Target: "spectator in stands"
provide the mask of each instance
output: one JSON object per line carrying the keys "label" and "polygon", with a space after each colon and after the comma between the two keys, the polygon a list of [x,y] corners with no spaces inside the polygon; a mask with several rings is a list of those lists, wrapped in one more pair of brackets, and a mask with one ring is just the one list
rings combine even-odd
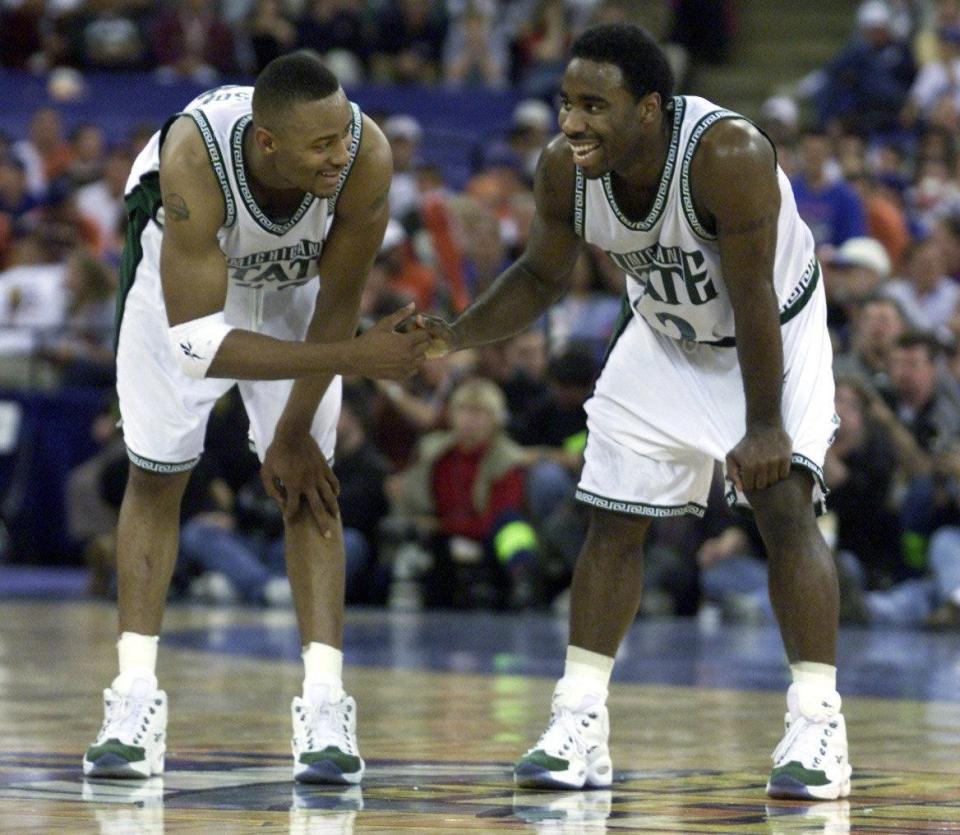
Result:
{"label": "spectator in stands", "polygon": [[836,377],[846,376],[855,377],[865,382],[871,390],[884,396],[888,401],[892,400],[889,370],[890,357],[897,340],[907,329],[905,316],[895,299],[881,295],[873,295],[855,305],[848,350],[835,353],[833,367]]}
{"label": "spectator in stands", "polygon": [[584,248],[574,267],[567,293],[547,311],[547,326],[551,352],[556,354],[571,342],[588,346],[597,361],[601,361],[622,310],[621,296],[623,289],[622,273],[620,273],[620,285],[616,288],[607,285],[606,274],[598,263],[605,256],[590,246]]}
{"label": "spectator in stands", "polygon": [[337,430],[334,471],[340,486],[339,501],[346,558],[346,598],[352,602],[369,602],[383,598],[380,588],[386,580],[378,576],[378,529],[381,521],[388,513],[389,507],[384,490],[384,482],[389,470],[388,462],[376,449],[368,438],[371,402],[369,392],[356,384],[345,385]]}
{"label": "spectator in stands", "polygon": [[119,261],[125,222],[124,203],[125,184],[130,172],[132,160],[128,150],[123,146],[116,146],[108,151],[104,163],[102,177],[78,189],[76,193],[76,205],[81,215],[96,225],[103,248],[105,256],[114,261]]}
{"label": "spectator in stands", "polygon": [[551,98],[557,90],[565,65],[572,36],[567,9],[563,0],[537,0],[531,17],[518,33],[516,47],[518,58],[518,83],[520,92],[525,96],[535,98]]}
{"label": "spectator in stands", "polygon": [[841,340],[845,340],[855,307],[878,291],[890,274],[890,260],[883,246],[877,241],[868,237],[857,237],[846,240],[839,248],[825,247],[820,251],[828,304],[828,323]]}
{"label": "spectator in stands", "polygon": [[159,66],[159,78],[188,78],[204,84],[212,84],[219,75],[233,72],[235,68],[233,35],[229,27],[216,16],[211,0],[173,0],[170,6],[163,8],[155,18],[152,33],[152,48]]}
{"label": "spectator in stands", "polygon": [[820,123],[825,126],[839,126],[841,130],[870,133],[896,127],[898,114],[910,88],[916,69],[909,43],[893,30],[890,9],[882,0],[873,0],[862,4],[857,13],[857,32],[855,37],[830,63],[824,71],[823,84],[815,97]]}
{"label": "spectator in stands", "polygon": [[512,113],[511,126],[508,136],[508,144],[520,160],[522,173],[528,183],[532,185],[534,172],[541,153],[549,140],[557,131],[557,118],[553,110],[544,102],[538,99],[524,99],[517,104]]}
{"label": "spectator in stands", "polygon": [[904,579],[903,562],[900,550],[901,532],[891,493],[899,461],[898,449],[882,423],[875,418],[874,400],[878,397],[858,377],[837,377],[835,400],[839,424],[834,442],[827,450],[824,467],[824,476],[830,492],[827,498],[827,509],[836,517],[836,549],[856,559],[868,589],[886,588],[897,580]]}
{"label": "spectator in stands", "polygon": [[243,28],[253,53],[253,73],[258,74],[270,61],[293,48],[298,36],[296,28],[284,14],[279,0],[255,0],[253,7],[248,15]]}
{"label": "spectator in stands", "polygon": [[42,202],[28,192],[25,168],[19,160],[11,156],[8,160],[0,159],[0,271],[9,265],[15,241],[24,235],[30,225],[30,215],[38,212]]}
{"label": "spectator in stands", "polygon": [[907,218],[902,202],[898,195],[876,177],[863,169],[859,173],[849,176],[849,182],[857,191],[863,201],[866,219],[867,234],[881,243],[884,247],[894,270],[900,266],[911,239]]}
{"label": "spectator in stands", "polygon": [[444,43],[447,31],[447,19],[443,5],[433,0],[389,0],[377,19],[376,50],[371,59],[371,67],[377,80],[401,83],[434,83],[440,78]]}
{"label": "spectator in stands", "polygon": [[391,218],[386,229],[377,259],[386,277],[386,289],[401,299],[401,305],[413,300],[420,311],[437,310],[437,278],[434,270],[416,259],[411,248],[406,231],[400,222]]}
{"label": "spectator in stands", "polygon": [[61,385],[89,385],[110,388],[115,383],[115,369],[113,349],[113,324],[117,283],[115,274],[104,264],[88,252],[80,250],[69,259],[64,279],[67,297],[65,322],[58,332],[48,335],[39,349],[39,356],[57,367]]}
{"label": "spectator in stands", "polygon": [[943,265],[945,272],[956,280],[960,280],[960,212],[948,214],[938,220],[932,230],[932,235],[940,250],[943,260]]}
{"label": "spectator in stands", "polygon": [[960,24],[946,24],[937,29],[937,58],[921,67],[909,91],[909,97],[900,114],[900,119],[904,126],[912,129],[918,123],[936,126],[955,132],[960,128],[960,87],[957,82],[960,77]]}
{"label": "spectator in stands", "polygon": [[65,15],[58,23],[69,43],[69,51],[75,62],[84,69],[103,70],[142,70],[151,67],[151,58],[147,33],[148,17],[154,5],[150,0],[123,0],[123,2],[85,3],[81,5],[77,14]]}
{"label": "spectator in stands", "polygon": [[943,254],[936,241],[929,237],[913,245],[906,257],[903,277],[886,283],[882,292],[898,301],[912,329],[933,332],[945,341],[949,341],[950,335],[948,324],[953,317],[960,299],[960,285],[945,274]]}
{"label": "spectator in stands", "polygon": [[791,179],[797,172],[796,146],[799,126],[799,107],[794,99],[785,95],[774,95],[766,99],[761,106],[758,124],[767,134],[773,142],[776,150],[778,164]]}
{"label": "spectator in stands", "polygon": [[488,607],[508,602],[520,608],[533,601],[536,537],[524,514],[524,451],[503,432],[507,420],[506,399],[498,387],[490,380],[472,379],[459,384],[450,397],[451,431],[427,434],[420,443],[416,463],[387,482],[394,515],[414,526],[420,537],[429,542],[434,563],[425,588],[428,604],[464,607]]}
{"label": "spectator in stands", "polygon": [[889,368],[892,398],[890,405],[900,420],[910,431],[922,449],[930,455],[945,448],[955,439],[960,438],[960,406],[949,390],[945,377],[941,374],[938,363],[942,350],[934,336],[921,332],[907,332],[897,339],[890,357]]}
{"label": "spectator in stands", "polygon": [[800,215],[810,228],[817,246],[828,244],[838,246],[851,237],[864,236],[866,232],[866,219],[862,200],[855,190],[843,180],[838,166],[832,155],[831,140],[826,133],[814,130],[804,131],[800,141],[800,171],[791,181]]}
{"label": "spectator in stands", "polygon": [[583,451],[586,445],[586,415],[584,404],[592,392],[599,366],[590,347],[573,344],[549,360],[546,373],[547,396],[527,413],[511,434],[528,451],[527,498],[531,517],[536,524],[544,521],[565,498],[572,498],[583,461]]}
{"label": "spectator in stands", "polygon": [[25,167],[28,193],[35,198],[42,199],[50,183],[68,172],[72,159],[72,150],[63,135],[62,124],[59,112],[52,108],[41,108],[35,112],[31,119],[27,138],[15,143],[13,147],[13,154]]}
{"label": "spectator in stands", "polygon": [[[358,79],[362,79],[368,68],[373,34],[372,24],[368,27],[364,19],[364,0],[310,0],[305,5],[304,12],[297,22],[298,47],[312,49],[326,58],[333,56],[350,56],[354,65],[354,71]],[[343,77],[338,68],[337,77]]]}
{"label": "spectator in stands", "polygon": [[452,87],[471,87],[500,88],[506,85],[509,60],[508,46],[504,32],[497,24],[496,18],[497,6],[495,0],[468,0],[466,7],[449,28],[444,47],[444,82]]}
{"label": "spectator in stands", "polygon": [[103,170],[106,143],[103,130],[97,125],[90,123],[86,123],[77,126],[71,133],[69,139],[72,152],[72,159],[66,175],[73,186],[77,187],[85,185],[99,179]]}
{"label": "spectator in stands", "polygon": [[403,222],[409,222],[409,216],[417,211],[420,198],[419,189],[415,172],[415,166],[423,136],[423,130],[419,122],[414,117],[404,114],[396,114],[383,121],[382,129],[390,144],[393,157],[394,170],[389,195],[391,217]]}
{"label": "spectator in stands", "polygon": [[494,212],[472,196],[462,195],[451,199],[450,203],[459,235],[459,242],[463,260],[464,275],[469,293],[473,298],[484,289],[502,270],[507,262],[506,246],[501,234],[500,225]]}

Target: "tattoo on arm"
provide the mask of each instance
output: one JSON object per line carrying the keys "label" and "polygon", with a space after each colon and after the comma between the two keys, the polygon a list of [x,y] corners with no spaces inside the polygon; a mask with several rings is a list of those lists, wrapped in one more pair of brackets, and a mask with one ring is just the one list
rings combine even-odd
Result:
{"label": "tattoo on arm", "polygon": [[772,212],[760,217],[733,224],[722,224],[721,231],[727,235],[731,235],[746,234],[757,231],[777,223],[779,212]]}
{"label": "tattoo on arm", "polygon": [[184,198],[177,193],[171,193],[164,198],[163,203],[164,210],[167,217],[172,219],[181,221],[189,219],[190,213],[189,209]]}

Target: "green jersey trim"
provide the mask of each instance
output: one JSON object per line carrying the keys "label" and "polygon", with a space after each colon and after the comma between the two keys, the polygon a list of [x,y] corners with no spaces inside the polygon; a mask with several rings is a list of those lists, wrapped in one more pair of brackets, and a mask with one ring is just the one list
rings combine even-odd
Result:
{"label": "green jersey trim", "polygon": [[278,236],[284,235],[294,227],[308,210],[316,198],[312,193],[306,193],[296,212],[285,223],[279,224],[272,221],[263,211],[255,200],[246,177],[243,150],[243,141],[245,130],[252,121],[252,114],[246,114],[236,121],[232,133],[231,144],[233,171],[241,197],[250,215],[264,230]]}
{"label": "green jersey trim", "polygon": [[344,187],[347,179],[353,167],[362,138],[362,114],[358,104],[350,102],[353,114],[353,120],[351,128],[352,137],[349,152],[349,162],[341,173],[335,194],[328,201],[328,215],[332,216],[335,210],[336,202]]}
{"label": "green jersey trim", "polygon": [[216,136],[206,116],[200,109],[189,111],[185,114],[191,117],[198,126],[207,149],[211,164],[219,182],[225,201],[225,208],[224,227],[231,227],[236,221],[236,204],[226,171],[226,160],[220,149]]}
{"label": "green jersey trim", "polygon": [[716,240],[717,236],[705,229],[696,214],[690,186],[690,166],[693,157],[705,132],[716,123],[723,120],[744,118],[739,114],[725,109],[718,109],[707,114],[696,123],[687,144],[680,168],[680,180],[681,200],[685,216],[692,230],[696,235],[705,240]]}
{"label": "green jersey trim", "polygon": [[125,239],[119,269],[119,284],[115,314],[113,347],[116,352],[119,343],[120,331],[127,298],[133,286],[139,265],[143,258],[141,237],[148,224],[156,221],[162,202],[159,180],[159,172],[151,171],[142,176],[139,183],[124,199],[125,210],[128,220],[125,235]]}

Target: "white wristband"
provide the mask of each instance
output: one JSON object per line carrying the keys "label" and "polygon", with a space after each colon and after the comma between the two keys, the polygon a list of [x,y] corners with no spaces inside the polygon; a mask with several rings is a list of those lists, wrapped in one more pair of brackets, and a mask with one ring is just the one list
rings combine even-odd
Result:
{"label": "white wristband", "polygon": [[224,315],[221,311],[216,313],[170,327],[168,331],[170,342],[179,366],[188,377],[198,379],[204,378],[223,340],[233,328],[226,323]]}

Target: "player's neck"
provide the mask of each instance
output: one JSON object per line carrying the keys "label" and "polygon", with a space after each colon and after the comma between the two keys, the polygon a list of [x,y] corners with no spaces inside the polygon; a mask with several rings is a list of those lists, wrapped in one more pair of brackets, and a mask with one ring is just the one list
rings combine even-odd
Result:
{"label": "player's neck", "polygon": [[672,140],[672,120],[661,112],[659,124],[651,127],[650,137],[638,145],[637,152],[628,164],[613,171],[614,178],[628,188],[641,190],[658,188],[669,152]]}
{"label": "player's neck", "polygon": [[268,159],[260,150],[255,141],[252,130],[248,128],[245,133],[243,141],[243,163],[249,186],[258,205],[269,215],[289,216],[287,209],[291,206],[295,209],[303,199],[304,194],[302,190],[291,188],[273,169]]}

